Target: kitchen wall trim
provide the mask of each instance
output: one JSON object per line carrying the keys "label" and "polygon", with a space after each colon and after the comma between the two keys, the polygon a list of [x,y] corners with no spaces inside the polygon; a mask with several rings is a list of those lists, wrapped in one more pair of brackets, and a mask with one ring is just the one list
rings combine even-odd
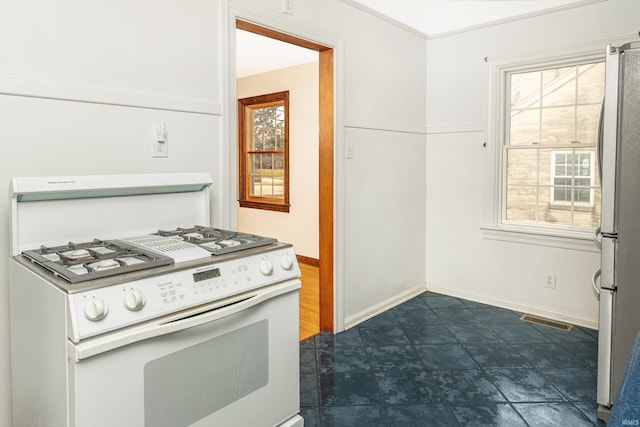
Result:
{"label": "kitchen wall trim", "polygon": [[354,314],[345,318],[345,330],[357,325],[386,311],[411,299],[421,294],[427,290],[426,282],[418,285],[404,292],[377,304],[368,309]]}
{"label": "kitchen wall trim", "polygon": [[590,252],[599,253],[600,251],[596,246],[592,236],[588,234],[574,232],[574,233],[564,230],[556,232],[550,229],[538,230],[528,227],[507,226],[503,225],[499,226],[483,225],[480,227],[483,238],[493,240],[524,244],[529,244]]}
{"label": "kitchen wall trim", "polygon": [[[360,10],[366,13],[393,25],[397,27],[420,37],[426,40],[428,36],[422,32],[415,29],[375,10],[368,7],[362,4],[352,0],[339,0],[344,3]],[[595,0],[598,1],[604,1],[602,0]]]}
{"label": "kitchen wall trim", "polygon": [[430,40],[441,38],[481,29],[519,21],[555,13],[567,10],[607,1],[609,0],[583,0],[581,1],[567,4],[539,11],[532,12],[511,17],[492,21],[485,23],[466,27],[440,33],[428,34],[427,37]]}
{"label": "kitchen wall trim", "polygon": [[362,129],[382,131],[387,131],[418,134],[427,134],[428,130],[426,127],[389,121],[384,121],[361,118],[346,117],[344,123],[346,128]]}
{"label": "kitchen wall trim", "polygon": [[431,125],[427,126],[427,135],[438,134],[458,133],[477,132],[485,132],[486,128],[485,124],[481,123],[462,123],[458,124]]}
{"label": "kitchen wall trim", "polygon": [[0,94],[7,95],[67,101],[130,107],[191,113],[218,116],[223,115],[223,104],[202,99],[187,98],[124,90],[117,88],[108,88],[52,81],[18,78],[7,76],[0,76]]}
{"label": "kitchen wall trim", "polygon": [[485,295],[477,293],[463,291],[434,283],[427,282],[427,291],[432,292],[490,305],[495,307],[499,307],[523,313],[535,315],[567,322],[571,324],[585,327],[591,329],[598,329],[597,320],[590,319],[573,313],[569,313],[565,311],[549,310],[541,306],[533,304],[525,304],[489,297]]}

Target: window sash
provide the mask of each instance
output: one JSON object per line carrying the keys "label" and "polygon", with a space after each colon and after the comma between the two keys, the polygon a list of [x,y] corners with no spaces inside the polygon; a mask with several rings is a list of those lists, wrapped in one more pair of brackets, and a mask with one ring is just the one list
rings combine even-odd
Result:
{"label": "window sash", "polygon": [[[599,59],[558,67],[552,64],[547,67],[525,69],[521,68],[505,69],[501,73],[503,81],[501,106],[503,130],[500,134],[503,148],[499,162],[502,180],[499,202],[501,214],[500,224],[507,225],[517,224],[537,228],[561,228],[573,230],[595,227],[594,223],[585,224],[582,219],[576,224],[574,213],[580,209],[593,208],[599,194],[594,174],[595,130],[600,104],[599,96],[593,90],[601,90],[597,85],[602,86],[599,75],[602,65]],[[571,182],[568,190],[569,200],[561,200],[563,189],[559,180],[568,176],[555,174],[555,158],[551,151],[590,155],[589,177],[569,176]],[[527,182],[512,181],[514,174],[509,168],[512,164],[510,157],[519,150],[529,150],[535,159],[531,166],[536,171]],[[534,76],[539,80],[535,91],[527,93],[519,98],[514,97],[514,76]],[[569,209],[565,222],[558,223],[554,215],[548,215],[548,209]],[[565,127],[549,132],[545,131],[548,118],[553,115]],[[580,85],[580,77],[590,72],[595,72],[586,80],[592,92],[588,94]],[[516,216],[518,193],[522,201],[527,200],[528,207],[524,206]],[[564,98],[547,99],[555,90],[564,91]],[[548,70],[556,73],[556,79],[548,79],[545,86],[545,74]],[[544,178],[540,168],[551,168],[548,178]],[[543,166],[541,154],[548,151],[547,164]],[[518,115],[525,118],[519,122],[512,119]],[[585,127],[593,131],[584,132]],[[567,90],[566,82],[571,82]]]}

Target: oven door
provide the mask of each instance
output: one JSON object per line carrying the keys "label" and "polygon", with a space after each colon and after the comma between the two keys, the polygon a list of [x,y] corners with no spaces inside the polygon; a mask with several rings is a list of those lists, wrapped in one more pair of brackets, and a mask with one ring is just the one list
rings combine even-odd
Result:
{"label": "oven door", "polygon": [[69,361],[70,427],[97,427],[260,426],[277,426],[298,415],[299,409],[299,280],[292,280],[264,288],[222,307],[219,302],[209,307],[200,307],[197,314],[185,313],[154,323],[147,323],[73,345],[69,344]]}

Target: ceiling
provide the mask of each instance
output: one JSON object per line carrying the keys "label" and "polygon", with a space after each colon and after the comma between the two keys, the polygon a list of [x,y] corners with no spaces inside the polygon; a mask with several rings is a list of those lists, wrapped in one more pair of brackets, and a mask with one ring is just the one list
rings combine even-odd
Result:
{"label": "ceiling", "polygon": [[348,0],[349,3],[359,4],[392,18],[428,36],[462,30],[468,28],[539,13],[549,12],[555,10],[578,6],[594,2],[594,0],[392,0]]}
{"label": "ceiling", "polygon": [[[440,35],[507,20],[511,20],[562,9],[576,7],[604,0],[392,0],[341,0],[346,3],[387,16],[429,37]],[[250,33],[245,31],[236,30],[236,76],[240,78],[273,70],[315,61],[319,58],[317,52]]]}
{"label": "ceiling", "polygon": [[236,30],[236,77],[241,78],[274,70],[316,61],[318,60],[318,52],[262,36],[257,35],[243,30]]}

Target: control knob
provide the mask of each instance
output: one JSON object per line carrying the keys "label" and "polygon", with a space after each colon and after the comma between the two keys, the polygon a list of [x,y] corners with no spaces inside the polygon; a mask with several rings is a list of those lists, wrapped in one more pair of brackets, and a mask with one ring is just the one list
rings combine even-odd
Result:
{"label": "control knob", "polygon": [[145,300],[144,296],[140,290],[131,290],[126,292],[124,296],[124,304],[127,309],[131,311],[137,311],[141,309],[145,304]]}
{"label": "control knob", "polygon": [[267,260],[264,260],[260,262],[259,269],[261,273],[265,276],[268,276],[272,274],[273,270],[273,266],[271,262]]}
{"label": "control knob", "polygon": [[100,298],[93,298],[85,304],[84,311],[85,317],[89,320],[94,322],[99,321],[106,317],[108,313],[108,307],[104,300]]}
{"label": "control knob", "polygon": [[289,270],[291,269],[293,265],[293,261],[290,255],[283,255],[280,259],[280,263],[281,267],[285,270]]}

